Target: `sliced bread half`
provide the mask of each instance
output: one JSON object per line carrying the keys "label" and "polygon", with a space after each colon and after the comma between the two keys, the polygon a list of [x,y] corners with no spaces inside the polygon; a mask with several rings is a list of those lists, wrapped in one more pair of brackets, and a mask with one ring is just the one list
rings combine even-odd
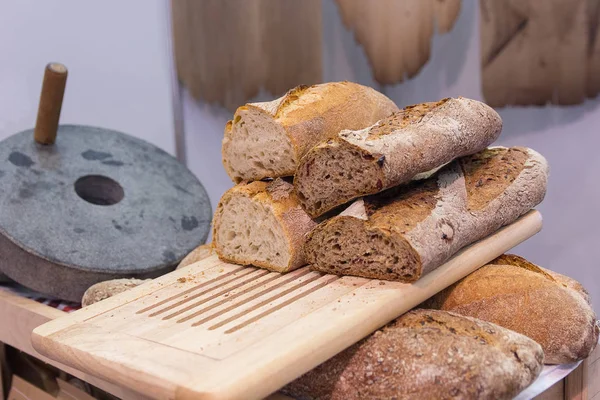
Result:
{"label": "sliced bread half", "polygon": [[220,258],[233,263],[252,265],[279,272],[286,272],[306,264],[302,250],[306,233],[317,225],[301,208],[293,191],[293,185],[281,179],[277,179],[271,182],[256,181],[248,184],[242,183],[227,191],[222,197],[216,210],[213,222],[213,246]]}

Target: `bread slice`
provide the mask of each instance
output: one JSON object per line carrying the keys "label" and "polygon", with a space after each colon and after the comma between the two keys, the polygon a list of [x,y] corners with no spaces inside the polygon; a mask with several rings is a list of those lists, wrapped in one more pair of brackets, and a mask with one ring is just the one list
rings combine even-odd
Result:
{"label": "bread slice", "polygon": [[572,279],[537,266],[518,256],[506,255],[491,262],[433,297],[423,305],[429,307],[445,310],[491,322],[527,336],[539,343],[544,351],[546,364],[558,364],[575,362],[588,357],[594,349],[598,341],[599,331],[596,315],[588,302],[589,297],[581,285]]}
{"label": "bread slice", "polygon": [[334,82],[317,85],[296,87],[280,98],[269,102],[247,104],[236,109],[233,120],[226,124],[222,148],[223,164],[227,173],[234,182],[260,180],[266,177],[275,177],[292,176],[300,159],[308,150],[321,141],[338,133],[344,129],[361,129],[371,125],[398,110],[397,106],[387,97],[371,88],[350,82]]}
{"label": "bread slice", "polygon": [[409,312],[362,341],[352,346],[299,378],[283,388],[283,392],[297,399],[342,400],[387,399],[511,399],[534,381],[542,370],[543,354],[541,347],[531,339],[490,323],[445,312],[421,309]]}
{"label": "bread slice", "polygon": [[460,97],[445,99],[432,103],[425,103],[407,107],[372,126],[361,130],[344,130],[333,138],[314,147],[299,163],[294,182],[302,205],[311,216],[315,217],[358,197],[377,193],[385,189],[410,181],[414,176],[445,164],[456,158],[481,151],[496,140],[502,129],[502,120],[493,109],[478,101]]}
{"label": "bread slice", "polygon": [[307,260],[315,270],[342,275],[352,275],[380,279],[412,282],[441,265],[461,248],[491,234],[501,227],[512,222],[542,201],[546,191],[548,168],[546,161],[541,155],[531,149],[514,147],[488,149],[452,162],[429,179],[394,188],[382,193],[358,200],[341,214],[322,223],[310,233],[305,248]]}
{"label": "bread slice", "polygon": [[305,234],[315,227],[316,223],[301,208],[293,191],[293,185],[279,178],[271,182],[256,181],[248,184],[242,183],[227,191],[221,198],[213,220],[213,242],[215,250],[221,259],[234,263],[252,265],[279,272],[287,272],[306,264],[302,250],[305,239]]}

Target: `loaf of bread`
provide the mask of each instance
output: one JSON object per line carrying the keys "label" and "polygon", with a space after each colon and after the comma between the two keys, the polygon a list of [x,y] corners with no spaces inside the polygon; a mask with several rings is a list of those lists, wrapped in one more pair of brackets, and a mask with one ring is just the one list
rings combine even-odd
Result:
{"label": "loaf of bread", "polygon": [[361,196],[378,193],[385,189],[410,181],[414,176],[445,164],[456,158],[481,151],[496,140],[502,129],[502,120],[493,109],[478,101],[460,97],[445,99],[437,102],[420,104],[407,107],[372,126],[361,130],[345,130],[312,148],[299,163],[294,182],[302,205],[311,216],[316,217],[336,207]]}
{"label": "loaf of bread", "polygon": [[543,354],[541,347],[531,339],[493,324],[445,312],[421,309],[409,312],[371,336],[352,346],[286,386],[282,391],[298,400],[426,399],[511,399],[535,380],[542,368]]}
{"label": "loaf of bread", "polygon": [[208,243],[199,246],[187,255],[178,265],[176,269],[182,268],[209,257],[214,254],[216,254],[212,243]]}
{"label": "loaf of bread", "polygon": [[93,285],[85,291],[82,300],[82,306],[85,307],[136,287],[145,282],[151,279],[144,280],[138,279],[113,279],[115,280],[104,281]]}
{"label": "loaf of bread", "polygon": [[305,247],[306,258],[315,270],[342,275],[352,275],[370,278],[411,282],[438,267],[463,247],[491,234],[501,227],[514,221],[542,201],[545,195],[548,170],[546,160],[539,154],[531,149],[515,147],[511,148],[496,147],[455,160],[429,179],[394,188],[382,193],[358,200],[341,214],[322,223],[309,234]]}
{"label": "loaf of bread", "polygon": [[233,120],[226,124],[222,149],[223,164],[227,173],[234,182],[259,180],[268,177],[293,176],[298,163],[307,151],[321,141],[339,133],[342,129],[361,129],[369,126],[398,110],[397,106],[384,95],[370,88],[351,82],[334,82],[309,86],[300,86],[291,90],[281,98],[268,102],[247,104],[236,109]]}
{"label": "loaf of bread", "polygon": [[569,363],[584,359],[592,352],[598,342],[599,332],[596,316],[589,303],[589,296],[579,283],[562,275],[541,268],[520,257],[509,255],[500,257],[441,292],[427,301],[424,306],[445,310],[491,322],[527,336],[539,343],[544,350],[546,363],[551,364]]}
{"label": "loaf of bread", "polygon": [[213,221],[213,243],[216,252],[222,260],[245,265],[248,264],[279,272],[286,272],[306,264],[302,250],[305,240],[305,235],[317,225],[301,207],[293,190],[293,185],[280,178],[270,182],[256,181],[248,184],[242,183],[227,191],[220,200]]}

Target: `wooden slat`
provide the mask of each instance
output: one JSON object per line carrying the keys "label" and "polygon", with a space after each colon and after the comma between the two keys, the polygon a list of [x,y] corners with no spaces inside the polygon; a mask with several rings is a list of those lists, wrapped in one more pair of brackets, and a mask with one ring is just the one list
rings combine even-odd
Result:
{"label": "wooden slat", "polygon": [[588,400],[587,363],[584,361],[570,374],[565,378],[565,400]]}
{"label": "wooden slat", "polygon": [[595,361],[588,366],[587,370],[588,394],[588,398],[592,398],[598,396],[600,393],[600,359],[596,359]]}
{"label": "wooden slat", "polygon": [[4,380],[4,376],[8,374],[5,368],[6,363],[5,358],[5,345],[2,343],[0,343],[0,399],[5,399],[7,394],[5,391],[3,380]]}
{"label": "wooden slat", "polygon": [[451,30],[458,16],[460,9],[461,0],[381,0],[375,1],[353,0],[337,0],[344,25],[349,29],[353,31],[356,41],[363,46],[372,69],[375,80],[381,84],[393,84],[403,81],[406,77],[413,78],[429,60],[432,37],[434,33],[434,25],[437,25],[439,33],[445,33]]}
{"label": "wooden slat", "polygon": [[563,379],[558,382],[542,393],[534,398],[536,400],[564,400],[565,379]]}
{"label": "wooden slat", "polygon": [[587,96],[595,97],[600,89],[600,46],[597,29],[600,12],[598,0],[480,0],[480,20],[482,83],[484,97],[487,103],[495,107],[510,105],[542,105],[550,102],[563,105],[582,103]]}
{"label": "wooden slat", "polygon": [[0,342],[5,343],[41,360],[120,398],[128,400],[138,400],[148,398],[125,388],[119,387],[113,384],[54,361],[39,354],[31,345],[30,335],[34,328],[51,320],[68,315],[63,312],[29,299],[24,298],[7,291],[0,290],[0,321],[10,321],[10,323],[0,323]]}
{"label": "wooden slat", "polygon": [[[464,249],[442,266],[413,284],[407,284],[321,274],[304,268],[282,275],[226,263],[213,256],[37,328],[31,338],[37,350],[59,361],[138,391],[163,399],[260,399],[278,389],[484,264],[535,234],[541,227],[541,216],[534,210],[482,241]],[[255,274],[256,282],[246,280]]]}
{"label": "wooden slat", "polygon": [[280,95],[300,84],[315,84],[322,80],[322,35],[321,4],[319,0],[286,1],[274,0],[171,0],[175,60],[179,79],[190,91],[193,97],[212,103],[217,103],[233,110],[258,94],[263,87],[274,95]]}

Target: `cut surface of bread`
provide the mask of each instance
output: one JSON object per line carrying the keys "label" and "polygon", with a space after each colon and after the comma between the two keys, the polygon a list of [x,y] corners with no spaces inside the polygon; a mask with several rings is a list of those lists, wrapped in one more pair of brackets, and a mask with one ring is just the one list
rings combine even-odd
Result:
{"label": "cut surface of bread", "polygon": [[356,201],[342,213],[320,224],[309,234],[305,247],[306,258],[312,268],[322,272],[379,279],[412,282],[439,266],[462,248],[512,222],[542,201],[546,190],[548,169],[545,159],[533,150],[522,148],[492,148],[452,162],[428,179],[394,187],[376,195],[365,197]]}
{"label": "cut surface of bread", "polygon": [[398,109],[396,105],[387,97],[371,88],[350,82],[332,82],[311,86],[300,86],[291,90],[284,96],[270,102],[252,103],[239,107],[236,111],[232,120],[226,124],[222,149],[223,164],[228,174],[234,182],[260,180],[267,177],[281,177],[293,175],[300,160],[311,147],[345,129],[360,129],[370,126]]}
{"label": "cut surface of bread", "polygon": [[247,184],[243,183],[231,189],[223,195],[214,217],[214,248],[221,259],[235,263],[253,265],[280,272],[286,272],[304,265],[305,261],[301,250],[304,243],[304,235],[313,228],[316,224],[300,207],[293,192],[293,185],[283,180],[278,179],[269,183],[260,181]]}
{"label": "cut surface of bread", "polygon": [[361,130],[344,130],[330,139],[315,146],[300,160],[294,182],[302,205],[311,216],[315,217],[358,197],[377,193],[385,189],[408,182],[416,176],[441,166],[456,158],[482,151],[499,136],[502,126],[501,118],[494,110],[481,102],[464,98],[452,98],[439,101],[408,106],[371,126]]}
{"label": "cut surface of bread", "polygon": [[299,399],[340,400],[387,399],[511,399],[534,381],[541,372],[544,354],[541,347],[531,339],[493,324],[447,312],[418,309],[409,312],[368,337],[315,368],[283,388],[283,392]]}
{"label": "cut surface of bread", "polygon": [[571,363],[584,359],[594,350],[599,338],[599,329],[596,315],[588,302],[589,298],[584,288],[576,281],[563,275],[542,268],[521,257],[505,254],[434,296],[422,305],[428,307],[449,311],[494,323],[527,336],[539,343],[544,350],[546,363],[551,364]]}
{"label": "cut surface of bread", "polygon": [[236,112],[234,120],[227,123],[224,144],[224,156],[223,160],[226,170],[235,182],[239,182],[244,179],[260,179],[267,177],[287,176],[296,168],[297,160],[291,141],[282,125],[276,121],[268,111],[253,105],[247,105],[239,108]]}

